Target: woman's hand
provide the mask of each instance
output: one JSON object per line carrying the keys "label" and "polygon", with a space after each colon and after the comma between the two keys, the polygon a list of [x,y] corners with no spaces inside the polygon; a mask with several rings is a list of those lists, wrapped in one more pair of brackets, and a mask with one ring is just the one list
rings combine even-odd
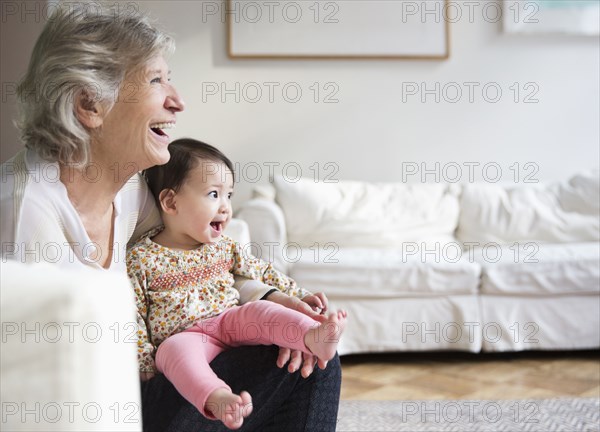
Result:
{"label": "woman's hand", "polygon": [[301,374],[305,379],[313,373],[315,364],[318,364],[320,369],[325,369],[327,365],[327,361],[320,360],[315,356],[296,350],[291,350],[287,348],[280,347],[276,365],[282,369],[289,360],[288,372],[293,373],[297,371],[301,366]]}
{"label": "woman's hand", "polygon": [[155,373],[153,372],[140,372],[140,379],[142,382],[147,381],[151,379],[155,376]]}

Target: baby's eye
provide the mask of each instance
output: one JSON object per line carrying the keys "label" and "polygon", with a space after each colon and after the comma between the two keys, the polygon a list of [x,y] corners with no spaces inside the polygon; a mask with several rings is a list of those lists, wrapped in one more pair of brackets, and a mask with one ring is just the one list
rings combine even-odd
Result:
{"label": "baby's eye", "polygon": [[209,194],[210,197],[214,198],[218,198],[218,192],[216,191],[211,191]]}
{"label": "baby's eye", "polygon": [[233,194],[231,191],[229,194],[228,192],[228,199],[231,199]]}

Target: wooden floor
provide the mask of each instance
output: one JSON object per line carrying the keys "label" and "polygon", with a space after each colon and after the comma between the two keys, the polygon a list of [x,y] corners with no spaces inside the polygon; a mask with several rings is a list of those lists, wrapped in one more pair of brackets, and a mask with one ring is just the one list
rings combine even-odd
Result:
{"label": "wooden floor", "polygon": [[574,352],[543,352],[488,354],[448,353],[410,353],[342,356],[342,399],[383,400],[462,399],[531,399],[561,397],[600,397],[600,351]]}

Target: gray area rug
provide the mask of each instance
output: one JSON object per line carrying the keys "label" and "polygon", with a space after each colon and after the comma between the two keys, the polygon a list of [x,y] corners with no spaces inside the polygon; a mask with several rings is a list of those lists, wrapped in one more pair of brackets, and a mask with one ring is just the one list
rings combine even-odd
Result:
{"label": "gray area rug", "polygon": [[361,401],[345,400],[340,403],[337,432],[485,432],[515,432],[519,431],[534,432],[600,432],[600,398],[558,398],[556,399],[506,400],[438,400],[416,401]]}

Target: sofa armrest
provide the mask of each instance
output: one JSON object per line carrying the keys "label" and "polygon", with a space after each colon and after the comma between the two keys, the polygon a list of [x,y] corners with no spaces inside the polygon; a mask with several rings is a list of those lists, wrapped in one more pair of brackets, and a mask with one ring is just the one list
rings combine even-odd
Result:
{"label": "sofa armrest", "polygon": [[248,201],[243,204],[236,213],[236,217],[245,221],[249,226],[252,249],[251,250],[254,255],[266,261],[273,262],[274,267],[282,272],[287,273],[288,269],[287,263],[283,255],[283,250],[287,243],[287,236],[286,225],[284,215],[282,210],[274,201],[261,198],[257,198]]}
{"label": "sofa armrest", "polygon": [[127,275],[95,270],[68,271],[47,263],[29,264],[8,261],[1,264],[1,301],[2,333],[1,368],[2,430],[81,431],[138,431],[142,429],[139,378],[136,348],[135,310],[132,290]]}
{"label": "sofa armrest", "polygon": [[240,244],[241,247],[243,247],[250,243],[250,233],[248,225],[245,221],[237,218],[232,218],[226,228],[224,233]]}

